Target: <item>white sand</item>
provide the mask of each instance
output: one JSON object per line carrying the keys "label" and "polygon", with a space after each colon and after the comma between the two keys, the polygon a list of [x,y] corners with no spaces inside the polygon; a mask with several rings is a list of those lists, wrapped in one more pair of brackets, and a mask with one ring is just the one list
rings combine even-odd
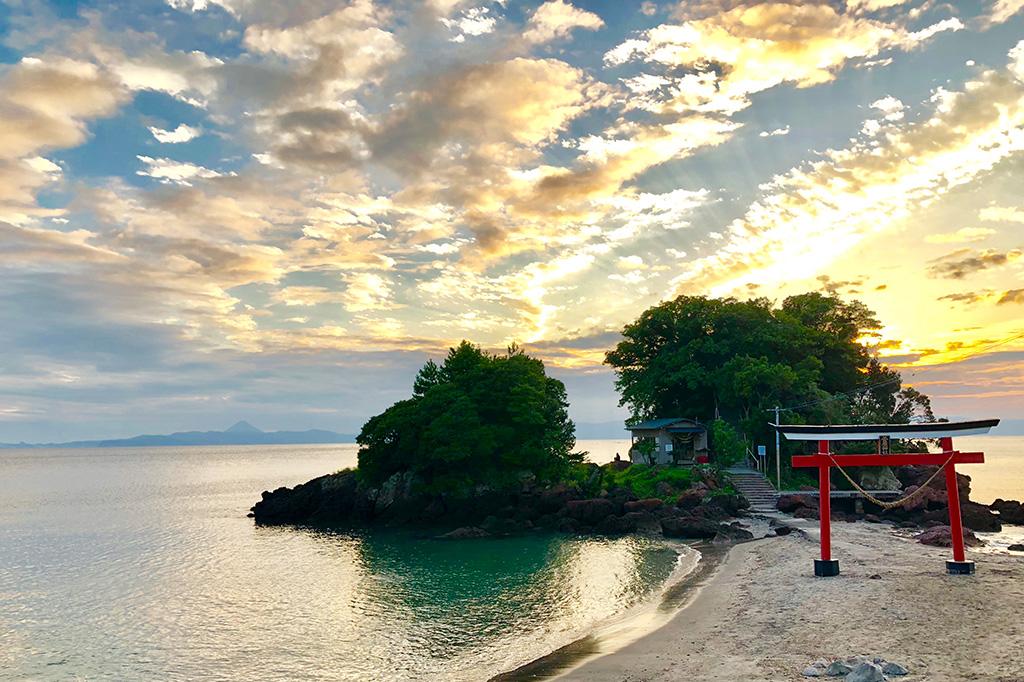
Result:
{"label": "white sand", "polygon": [[879,656],[905,665],[912,673],[908,680],[978,680],[1007,682],[1024,680],[1024,557],[968,551],[968,559],[978,562],[974,576],[950,576],[945,573],[945,560],[951,558],[951,550],[924,546],[896,534],[888,525],[833,523],[833,558],[840,560],[842,575],[835,578],[814,578],[811,561],[817,556],[817,522],[791,521],[807,531],[736,546],[707,586],[665,626],[614,653],[591,660],[561,678],[592,681],[689,680],[806,680],[799,673],[814,660],[862,655]]}

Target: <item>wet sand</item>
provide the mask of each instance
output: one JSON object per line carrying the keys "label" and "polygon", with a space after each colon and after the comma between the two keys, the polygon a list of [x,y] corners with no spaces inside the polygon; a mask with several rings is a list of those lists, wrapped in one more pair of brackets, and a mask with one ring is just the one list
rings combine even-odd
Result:
{"label": "wet sand", "polygon": [[[811,561],[817,556],[817,523],[785,519],[801,530],[784,537],[775,537],[735,546],[687,605],[663,627],[605,656],[593,657],[594,644],[557,679],[599,681],[696,680],[805,680],[800,671],[817,659],[869,655],[903,663],[912,673],[908,680],[978,680],[1006,682],[1024,679],[1024,556],[968,550],[968,559],[978,562],[975,576],[948,576],[944,569],[951,550],[924,546],[894,532],[890,525],[840,523],[833,526],[833,558],[840,560],[842,575],[835,578],[814,578]],[[550,668],[538,676],[550,676]]]}

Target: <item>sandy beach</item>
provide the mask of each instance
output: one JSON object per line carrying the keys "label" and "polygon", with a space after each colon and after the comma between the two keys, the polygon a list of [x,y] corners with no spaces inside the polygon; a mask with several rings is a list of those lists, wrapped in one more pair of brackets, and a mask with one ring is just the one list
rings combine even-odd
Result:
{"label": "sandy beach", "polygon": [[975,576],[948,576],[944,569],[950,550],[925,546],[895,532],[890,526],[864,523],[837,524],[833,529],[833,557],[841,561],[842,575],[836,578],[815,578],[811,572],[818,539],[816,522],[788,520],[799,532],[737,545],[694,597],[668,624],[613,653],[590,660],[561,675],[558,679],[600,681],[695,680],[801,680],[801,671],[813,661],[860,655],[880,656],[904,664],[911,672],[910,680],[1024,681],[1024,557],[968,549],[968,559],[978,562]]}

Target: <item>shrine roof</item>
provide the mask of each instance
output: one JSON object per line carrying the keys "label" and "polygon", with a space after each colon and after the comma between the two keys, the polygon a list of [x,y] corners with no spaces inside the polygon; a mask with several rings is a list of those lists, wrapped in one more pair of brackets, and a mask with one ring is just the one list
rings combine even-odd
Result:
{"label": "shrine roof", "polygon": [[844,441],[875,440],[882,436],[898,439],[928,439],[989,433],[990,429],[999,424],[999,419],[980,420],[955,422],[936,422],[904,424],[832,425],[788,425],[771,424],[776,430],[790,440],[807,440]]}

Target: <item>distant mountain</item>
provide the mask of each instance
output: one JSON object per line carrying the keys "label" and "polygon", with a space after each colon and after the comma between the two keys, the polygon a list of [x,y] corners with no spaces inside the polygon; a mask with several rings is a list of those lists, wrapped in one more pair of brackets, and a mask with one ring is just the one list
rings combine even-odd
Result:
{"label": "distant mountain", "polygon": [[332,431],[315,429],[303,431],[283,431],[265,432],[245,421],[240,421],[224,431],[198,431],[178,432],[167,435],[141,435],[129,438],[37,444],[20,443],[16,444],[0,444],[1,448],[66,448],[171,446],[311,444],[348,443],[354,442],[355,436],[348,434],[340,434]]}

